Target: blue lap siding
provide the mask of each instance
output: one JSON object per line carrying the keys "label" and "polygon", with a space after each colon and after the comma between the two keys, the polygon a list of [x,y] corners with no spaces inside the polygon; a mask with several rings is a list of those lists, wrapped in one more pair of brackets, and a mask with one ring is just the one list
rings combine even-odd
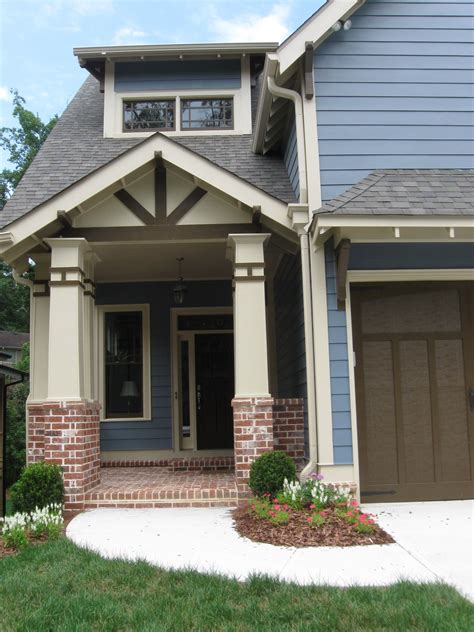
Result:
{"label": "blue lap siding", "polygon": [[333,449],[334,464],[349,464],[353,462],[349,373],[349,356],[347,340],[347,332],[346,311],[337,309],[336,282],[336,260],[332,238],[325,246],[326,284],[328,319],[329,352],[330,364],[331,394]]}
{"label": "blue lap siding", "polygon": [[239,89],[241,85],[241,64],[240,59],[229,59],[225,60],[194,60],[172,61],[120,62],[115,64],[115,92],[125,92],[130,91],[145,92],[153,90],[221,89]]}
{"label": "blue lap siding", "polygon": [[335,33],[316,50],[314,58],[315,87],[323,201],[331,199],[361,180],[375,169],[394,168],[472,168],[474,164],[473,66],[474,62],[473,27],[474,6],[472,2],[369,0],[352,16],[352,30]]}
{"label": "blue lap siding", "polygon": [[[146,421],[133,421],[102,422],[101,427],[101,451],[122,451],[172,449],[171,349],[170,342],[170,309],[174,307],[172,293],[174,283],[157,282],[151,283],[100,284],[97,286],[96,305],[131,304],[150,304],[151,373],[151,419]],[[186,307],[232,307],[232,290],[230,281],[187,282]]]}
{"label": "blue lap siding", "polygon": [[307,446],[307,413],[306,406],[307,386],[304,323],[303,296],[300,254],[295,255],[285,254],[281,261],[274,279],[275,328],[277,365],[278,397],[289,398],[303,398],[305,402],[305,433]]}

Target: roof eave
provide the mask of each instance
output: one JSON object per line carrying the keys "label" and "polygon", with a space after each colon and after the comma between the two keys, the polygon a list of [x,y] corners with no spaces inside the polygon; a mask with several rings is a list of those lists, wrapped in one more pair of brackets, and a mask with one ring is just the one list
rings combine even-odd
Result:
{"label": "roof eave", "polygon": [[263,54],[274,51],[278,48],[278,43],[272,42],[261,42],[257,43],[222,43],[188,44],[137,45],[119,46],[77,47],[72,50],[79,60],[116,59],[126,59],[135,58],[139,59],[148,58],[170,57],[183,55],[187,56],[214,55]]}

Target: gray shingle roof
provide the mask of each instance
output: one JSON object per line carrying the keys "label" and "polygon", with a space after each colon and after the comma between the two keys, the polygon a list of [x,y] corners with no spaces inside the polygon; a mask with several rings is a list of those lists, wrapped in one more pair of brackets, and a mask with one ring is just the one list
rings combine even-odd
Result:
{"label": "gray shingle roof", "polygon": [[421,170],[417,169],[377,170],[343,193],[323,205],[315,214],[330,213],[346,215],[474,215],[474,170],[438,169]]}
{"label": "gray shingle roof", "polygon": [[[14,194],[0,213],[0,227],[3,227],[24,215],[36,207],[144,140],[140,138],[109,139],[103,138],[103,96],[99,91],[97,81],[90,76],[81,87],[63,114],[20,182]],[[201,135],[192,137],[175,137],[173,140],[210,160],[219,166],[234,173],[251,184],[286,202],[295,201],[294,194],[283,161],[280,157],[256,155],[251,151],[252,135]]]}
{"label": "gray shingle roof", "polygon": [[15,332],[3,330],[0,330],[0,348],[21,349],[24,343],[29,342],[30,333]]}

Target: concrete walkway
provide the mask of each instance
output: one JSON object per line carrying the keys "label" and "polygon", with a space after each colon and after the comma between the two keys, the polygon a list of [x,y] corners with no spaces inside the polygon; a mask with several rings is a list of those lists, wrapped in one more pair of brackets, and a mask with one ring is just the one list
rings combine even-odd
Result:
{"label": "concrete walkway", "polygon": [[396,544],[341,548],[321,547],[298,549],[255,543],[240,537],[233,528],[230,510],[222,508],[140,509],[98,509],[82,513],[72,520],[67,529],[67,535],[77,545],[89,548],[108,558],[140,559],[167,569],[192,568],[203,572],[216,573],[244,580],[253,574],[264,574],[286,581],[310,584],[377,586],[388,585],[402,579],[423,582],[443,581],[453,585],[464,594],[474,599],[472,579],[473,564],[472,520],[474,504],[470,501],[392,504],[365,506],[366,510],[379,516],[379,523],[395,538]]}

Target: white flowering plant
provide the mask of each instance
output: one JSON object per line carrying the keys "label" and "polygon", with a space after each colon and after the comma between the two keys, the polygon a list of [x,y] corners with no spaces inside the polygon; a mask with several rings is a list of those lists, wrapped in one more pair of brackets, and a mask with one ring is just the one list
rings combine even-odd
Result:
{"label": "white flowering plant", "polygon": [[322,474],[314,474],[302,483],[296,480],[292,481],[284,480],[283,489],[277,496],[278,501],[282,504],[286,504],[295,509],[301,509],[309,507],[313,509],[324,509],[331,506],[335,506],[348,503],[351,493],[350,488],[337,486],[324,482]]}
{"label": "white flowering plant", "polygon": [[53,539],[59,536],[63,527],[63,508],[61,504],[50,504],[43,508],[35,508],[35,510],[29,513],[16,513],[10,516],[0,519],[0,534],[4,544],[8,548],[21,549],[27,546],[30,538],[40,538],[45,537]]}

